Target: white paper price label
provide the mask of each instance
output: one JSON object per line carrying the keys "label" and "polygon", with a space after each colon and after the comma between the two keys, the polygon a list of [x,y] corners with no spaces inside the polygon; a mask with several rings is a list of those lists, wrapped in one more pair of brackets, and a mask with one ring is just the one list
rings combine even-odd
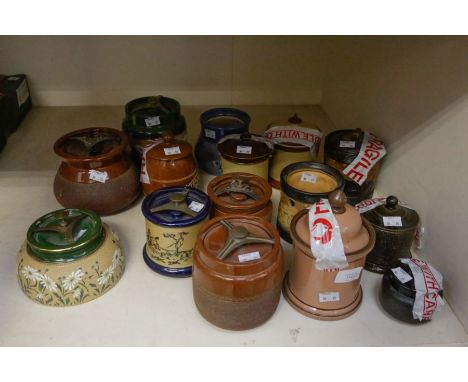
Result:
{"label": "white paper price label", "polygon": [[164,148],[165,155],[167,156],[172,155],[181,154],[181,151],[179,146],[175,146],[177,147]]}
{"label": "white paper price label", "polygon": [[20,79],[20,77],[12,76],[7,78],[9,79],[7,80],[11,81],[15,81]]}
{"label": "white paper price label", "polygon": [[213,130],[209,129],[205,129],[205,136],[212,139],[216,139],[216,132]]}
{"label": "white paper price label", "polygon": [[256,252],[254,252],[238,255],[239,262],[245,262],[260,259],[260,254],[257,250]]}
{"label": "white paper price label", "polygon": [[401,227],[402,225],[401,217],[399,216],[384,216],[383,218],[383,222],[384,226],[389,227]]}
{"label": "white paper price label", "polygon": [[341,148],[355,148],[356,141],[345,141],[341,140],[339,146]]}
{"label": "white paper price label", "polygon": [[358,267],[352,269],[346,270],[342,270],[338,272],[335,278],[335,283],[347,283],[355,280],[359,278],[362,270],[362,267]]}
{"label": "white paper price label", "polygon": [[317,178],[314,174],[308,173],[303,173],[300,180],[301,182],[316,183],[317,179]]}
{"label": "white paper price label", "polygon": [[105,183],[108,178],[108,176],[107,172],[103,172],[95,170],[91,170],[89,174],[89,179],[92,180],[102,183]]}
{"label": "white paper price label", "polygon": [[401,283],[405,283],[413,279],[407,272],[400,267],[396,267],[398,268],[391,269],[391,270],[396,277],[398,278]]}
{"label": "white paper price label", "polygon": [[150,127],[160,125],[160,117],[158,116],[153,116],[155,117],[150,117],[145,119],[145,121],[146,127]]}
{"label": "white paper price label", "polygon": [[336,302],[340,300],[340,297],[339,292],[321,292],[323,293],[319,293],[319,301],[322,302]]}
{"label": "white paper price label", "polygon": [[23,81],[16,91],[17,97],[17,99],[19,107],[27,101],[29,97],[29,92],[26,80],[23,80]]}
{"label": "white paper price label", "polygon": [[241,154],[251,154],[252,152],[252,146],[244,146],[238,145],[236,149],[236,153]]}
{"label": "white paper price label", "polygon": [[196,212],[200,212],[204,207],[204,204],[200,203],[196,201],[192,201],[189,205],[188,207],[192,210]]}

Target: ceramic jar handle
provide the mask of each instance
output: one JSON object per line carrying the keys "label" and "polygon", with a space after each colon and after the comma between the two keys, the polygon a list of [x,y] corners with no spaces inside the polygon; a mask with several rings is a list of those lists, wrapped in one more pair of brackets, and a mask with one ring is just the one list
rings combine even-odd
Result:
{"label": "ceramic jar handle", "polygon": [[157,207],[150,209],[150,213],[154,213],[166,211],[175,211],[183,213],[191,217],[194,217],[198,214],[187,206],[187,198],[188,192],[181,193],[183,192],[174,192],[169,195],[169,202]]}
{"label": "ceramic jar handle", "polygon": [[50,225],[46,227],[39,227],[34,229],[34,232],[54,232],[62,234],[66,243],[74,243],[75,241],[73,233],[74,233],[74,229],[78,223],[86,217],[86,215],[79,215],[69,219],[66,218],[69,216],[69,211],[64,211],[63,215],[59,217],[59,221],[58,224]]}
{"label": "ceramic jar handle", "polygon": [[247,178],[239,177],[234,177],[232,181],[226,186],[215,191],[215,195],[220,196],[228,193],[232,200],[237,201],[235,202],[245,200],[245,198],[243,199],[238,198],[234,195],[239,194],[245,195],[249,197],[254,200],[259,200],[260,197],[253,191],[249,181]]}

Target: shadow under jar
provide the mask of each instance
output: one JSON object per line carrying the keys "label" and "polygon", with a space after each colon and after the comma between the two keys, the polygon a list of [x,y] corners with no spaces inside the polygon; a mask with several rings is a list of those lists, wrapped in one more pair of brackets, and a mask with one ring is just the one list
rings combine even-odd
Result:
{"label": "shadow under jar", "polygon": [[260,218],[241,215],[228,215],[217,217],[207,222],[203,227],[195,245],[193,257],[194,262],[193,273],[193,294],[195,303],[202,316],[211,323],[222,328],[232,330],[244,330],[256,327],[262,324],[272,316],[276,309],[280,298],[283,269],[283,255],[279,235],[271,224]]}
{"label": "shadow under jar", "polygon": [[62,162],[57,172],[54,182],[54,193],[57,200],[63,207],[83,208],[92,210],[100,214],[109,214],[124,209],[134,202],[140,193],[140,187],[137,170],[129,158],[126,152],[128,141],[124,133],[115,129],[103,127],[94,127],[75,131],[63,136],[56,141],[54,147],[54,152],[62,158]]}

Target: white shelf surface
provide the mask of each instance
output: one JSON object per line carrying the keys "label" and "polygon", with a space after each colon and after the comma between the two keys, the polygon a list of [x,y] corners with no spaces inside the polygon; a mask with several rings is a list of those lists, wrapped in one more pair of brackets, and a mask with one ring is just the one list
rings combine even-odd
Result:
{"label": "white shelf surface", "polygon": [[[341,321],[325,322],[310,319],[298,313],[281,297],[278,308],[270,320],[258,328],[240,332],[226,331],[213,326],[202,318],[195,307],[192,296],[191,278],[173,279],[156,274],[144,264],[141,251],[145,241],[144,219],[140,211],[141,197],[132,207],[120,213],[102,218],[118,232],[124,247],[127,263],[124,275],[120,282],[105,295],[87,304],[66,308],[50,308],[34,303],[24,296],[18,285],[15,272],[16,254],[31,223],[45,213],[60,208],[53,195],[52,186],[59,159],[54,156],[52,146],[56,138],[68,131],[89,126],[109,126],[119,128],[122,115],[121,108],[37,108],[32,111],[18,131],[10,137],[8,145],[0,155],[0,295],[0,346],[7,346],[264,346],[385,346],[468,345],[468,335],[448,305],[432,322],[418,326],[401,323],[388,316],[380,307],[377,296],[382,276],[363,271],[362,284],[364,295],[362,304],[355,314]],[[282,116],[298,109],[305,119],[317,118],[327,122],[320,107],[251,106],[245,108],[251,115],[253,120],[270,120],[269,113]],[[189,135],[192,143],[200,130],[196,119],[203,107],[183,108],[191,130]],[[291,256],[291,246],[283,242],[288,264]],[[280,192],[274,191],[275,213]]]}

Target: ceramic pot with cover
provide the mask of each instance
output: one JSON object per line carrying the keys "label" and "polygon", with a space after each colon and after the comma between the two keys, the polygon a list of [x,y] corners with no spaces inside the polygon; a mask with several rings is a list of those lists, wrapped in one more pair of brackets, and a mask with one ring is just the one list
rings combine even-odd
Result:
{"label": "ceramic pot with cover", "polygon": [[55,143],[54,152],[62,158],[62,162],[57,172],[54,183],[54,193],[57,200],[61,205],[67,208],[83,208],[92,210],[100,214],[109,214],[124,209],[134,202],[140,193],[140,187],[137,170],[125,152],[128,142],[125,134],[115,129],[103,127],[95,127],[75,131],[61,137]]}
{"label": "ceramic pot with cover", "polygon": [[308,207],[320,199],[325,198],[332,192],[338,189],[342,189],[344,182],[342,175],[336,170],[326,165],[313,162],[300,162],[289,165],[282,170],[281,177],[281,195],[278,207],[277,223],[277,227],[282,238],[292,244],[290,233],[290,225],[292,220],[296,213],[303,209]]}
{"label": "ceramic pot with cover", "polygon": [[221,158],[218,149],[218,143],[224,136],[232,134],[240,134],[248,132],[250,121],[250,116],[246,113],[240,110],[232,108],[215,108],[206,111],[200,115],[201,131],[195,149],[195,155],[201,169],[210,174],[217,175],[221,175]]}
{"label": "ceramic pot with cover", "polygon": [[255,175],[244,173],[230,173],[224,175],[218,176],[212,179],[207,186],[207,193],[213,203],[212,217],[230,214],[241,214],[258,216],[270,222],[272,211],[272,203],[271,199],[272,191],[271,187],[266,180]]}
{"label": "ceramic pot with cover", "polygon": [[151,269],[163,275],[178,277],[184,277],[192,275],[192,252],[198,234],[203,223],[208,220],[211,209],[211,202],[206,194],[196,189],[188,187],[172,187],[158,190],[146,196],[142,204],[142,211],[146,221],[146,231],[147,241],[143,250],[143,256],[146,263]]}
{"label": "ceramic pot with cover", "polygon": [[232,330],[245,330],[261,325],[271,317],[275,311],[280,298],[283,269],[283,257],[279,235],[271,224],[258,217],[242,215],[227,215],[217,217],[204,224],[199,235],[194,249],[193,284],[194,301],[200,313],[206,320],[219,327]]}
{"label": "ceramic pot with cover", "polygon": [[110,290],[120,279],[124,271],[125,261],[121,248],[118,237],[109,226],[102,222],[98,215],[90,210],[76,209],[61,209],[47,214],[36,220],[30,227],[27,233],[27,237],[17,255],[17,275],[20,287],[27,297],[40,304],[56,307],[71,306],[88,302],[95,299]]}
{"label": "ceramic pot with cover", "polygon": [[309,210],[303,210],[296,214],[291,224],[291,235],[293,239],[294,253],[290,269],[284,280],[283,294],[292,307],[304,315],[321,320],[338,320],[349,316],[357,310],[362,300],[362,289],[360,285],[360,279],[366,256],[375,244],[375,234],[371,224],[361,217],[359,213],[350,205],[346,203],[346,197],[340,189],[330,194],[328,200],[322,199],[311,206]]}

